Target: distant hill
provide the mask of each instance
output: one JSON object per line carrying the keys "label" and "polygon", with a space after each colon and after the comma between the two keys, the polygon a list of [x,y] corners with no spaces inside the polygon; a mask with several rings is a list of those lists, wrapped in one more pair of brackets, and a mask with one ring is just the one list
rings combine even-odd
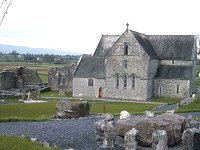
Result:
{"label": "distant hill", "polygon": [[29,47],[21,46],[10,45],[0,44],[0,52],[5,53],[7,54],[12,52],[14,49],[17,53],[24,54],[28,54],[26,53],[35,54],[47,54],[62,55],[82,55],[79,53],[68,52],[64,51],[58,50],[46,48],[33,48]]}

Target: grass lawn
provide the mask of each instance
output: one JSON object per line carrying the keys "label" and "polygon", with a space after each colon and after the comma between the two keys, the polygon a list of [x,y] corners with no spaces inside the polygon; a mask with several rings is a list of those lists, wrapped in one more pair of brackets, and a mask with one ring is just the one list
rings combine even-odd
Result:
{"label": "grass lawn", "polygon": [[48,74],[38,72],[38,74],[43,83],[48,83]]}
{"label": "grass lawn", "polygon": [[55,111],[56,101],[54,100],[51,101],[53,102],[44,103],[26,104],[14,104],[4,105],[0,105],[0,121],[40,121],[49,119],[53,114],[54,116],[56,109]]}
{"label": "grass lawn", "polygon": [[154,98],[150,101],[155,102],[161,102],[170,104],[174,104],[180,102],[181,100],[182,99],[170,98]]}
{"label": "grass lawn", "polygon": [[[52,91],[48,92],[42,93],[39,95],[42,97],[62,97],[64,96],[60,96],[58,91]],[[69,93],[65,93],[64,97],[72,97],[72,92],[67,92]]]}
{"label": "grass lawn", "polygon": [[59,97],[59,92],[55,91],[49,91],[51,92],[40,93],[39,95],[43,97]]}
{"label": "grass lawn", "polygon": [[41,145],[37,144],[39,143],[34,142],[33,143],[30,139],[18,137],[10,136],[0,136],[0,150],[60,150],[57,148],[46,148]]}
{"label": "grass lawn", "polygon": [[200,77],[196,77],[198,78],[195,78],[195,85],[196,87],[200,86]]}
{"label": "grass lawn", "polygon": [[92,101],[90,102],[91,106],[91,113],[110,113],[114,115],[119,115],[122,110],[126,110],[127,111],[131,114],[144,114],[144,111],[148,110],[152,110],[154,108],[160,106],[157,104],[144,104],[138,103],[122,102],[111,102],[99,101],[92,102]]}
{"label": "grass lawn", "polygon": [[[49,99],[49,102],[47,103],[24,104],[17,104],[11,103],[13,104],[0,105],[0,122],[9,121],[39,121],[48,120],[51,116],[55,115],[56,111],[55,106],[56,108],[56,103],[61,99]],[[90,112],[95,114],[100,113],[110,113],[114,115],[119,115],[119,114],[122,110],[126,110],[131,114],[143,114],[145,110],[150,110],[160,105],[156,104],[148,104],[120,102],[116,102],[96,101],[89,101],[91,105],[91,109]],[[77,100],[71,100],[74,101],[79,101]]]}
{"label": "grass lawn", "polygon": [[200,96],[197,96],[195,100],[196,101],[194,101],[188,105],[180,108],[176,111],[177,113],[186,112],[200,112]]}

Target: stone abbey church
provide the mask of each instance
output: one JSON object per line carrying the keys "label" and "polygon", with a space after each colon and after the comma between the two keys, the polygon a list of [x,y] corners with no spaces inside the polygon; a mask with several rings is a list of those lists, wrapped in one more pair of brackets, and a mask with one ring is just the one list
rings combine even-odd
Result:
{"label": "stone abbey church", "polygon": [[73,86],[73,96],[81,98],[106,98],[119,99],[142,100],[148,100],[154,97],[183,98],[191,96],[193,91],[195,75],[196,53],[197,49],[196,40],[197,40],[195,35],[147,35],[137,32],[128,29],[128,24],[126,31],[121,35],[102,35],[96,50],[92,56],[82,56],[74,73]]}

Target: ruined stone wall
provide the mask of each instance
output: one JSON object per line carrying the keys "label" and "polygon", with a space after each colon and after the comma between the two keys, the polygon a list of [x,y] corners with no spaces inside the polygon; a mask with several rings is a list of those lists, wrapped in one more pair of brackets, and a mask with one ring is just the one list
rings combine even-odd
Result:
{"label": "ruined stone wall", "polygon": [[161,97],[178,98],[183,98],[191,96],[190,93],[190,80],[186,80],[172,79],[155,79],[154,83],[155,85],[154,87],[155,97]]}
{"label": "ruined stone wall", "polygon": [[17,79],[15,73],[10,71],[2,71],[4,72],[0,72],[0,90],[2,90],[14,88],[16,87],[16,81]]}
{"label": "ruined stone wall", "polygon": [[90,78],[93,79],[93,86],[88,86],[88,82],[89,78],[74,78],[73,81],[73,97],[82,98],[98,98],[99,96],[99,89],[102,88],[103,96],[102,94],[103,98],[106,94],[105,91],[106,93],[105,86],[105,79],[100,79]]}
{"label": "ruined stone wall", "polygon": [[72,86],[73,74],[75,67],[75,65],[69,65],[71,66],[66,66],[58,68],[53,68],[49,70],[48,75],[48,84],[51,88],[51,90],[56,91],[61,91],[59,90],[66,91],[72,91]]}
{"label": "ruined stone wall", "polygon": [[42,83],[42,81],[39,76],[36,70],[30,69],[25,67],[21,67],[21,68],[17,68],[17,73],[18,71],[18,69],[21,69],[22,73],[21,77],[20,75],[19,78],[20,76],[25,84],[38,83]]}

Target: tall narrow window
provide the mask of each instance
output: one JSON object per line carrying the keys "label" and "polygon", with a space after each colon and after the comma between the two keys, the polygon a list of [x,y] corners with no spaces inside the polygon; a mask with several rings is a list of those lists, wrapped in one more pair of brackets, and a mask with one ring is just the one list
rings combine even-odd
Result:
{"label": "tall narrow window", "polygon": [[119,74],[116,74],[116,88],[119,88]]}
{"label": "tall narrow window", "polygon": [[124,64],[124,68],[127,68],[128,66],[128,61],[126,60],[123,61]]}
{"label": "tall narrow window", "polygon": [[127,75],[125,73],[124,78],[124,82],[123,87],[126,88],[127,88]]}
{"label": "tall narrow window", "polygon": [[135,75],[133,75],[131,76],[132,80],[131,88],[134,89],[135,87]]}
{"label": "tall narrow window", "polygon": [[89,79],[88,80],[88,86],[93,86],[93,79],[91,78]]}
{"label": "tall narrow window", "polygon": [[177,93],[179,93],[179,85],[177,85]]}
{"label": "tall narrow window", "polygon": [[159,87],[159,95],[163,94],[162,93],[162,87]]}
{"label": "tall narrow window", "polygon": [[124,46],[124,55],[128,55],[128,45],[125,41]]}

